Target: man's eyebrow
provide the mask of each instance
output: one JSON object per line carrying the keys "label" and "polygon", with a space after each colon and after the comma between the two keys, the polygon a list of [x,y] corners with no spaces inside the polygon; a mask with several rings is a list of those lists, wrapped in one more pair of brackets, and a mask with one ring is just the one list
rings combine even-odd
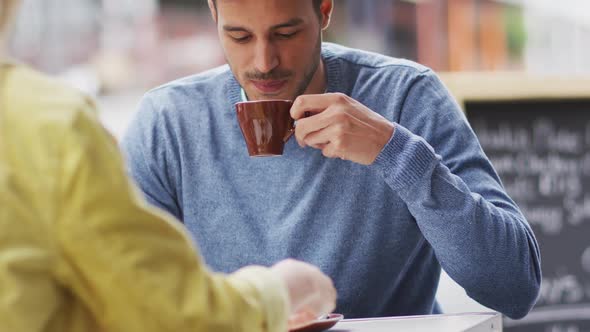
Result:
{"label": "man's eyebrow", "polygon": [[224,31],[231,32],[238,31],[249,32],[249,30],[243,27],[235,26],[224,25],[223,28]]}
{"label": "man's eyebrow", "polygon": [[278,24],[271,27],[272,30],[286,27],[293,27],[301,24],[304,23],[303,19],[299,18],[294,18],[284,23]]}
{"label": "man's eyebrow", "polygon": [[[303,19],[299,18],[293,18],[286,22],[275,25],[270,28],[274,30],[287,27],[292,27],[300,25],[300,24],[304,23]],[[238,26],[224,25],[222,30],[229,32],[250,32],[247,28]]]}

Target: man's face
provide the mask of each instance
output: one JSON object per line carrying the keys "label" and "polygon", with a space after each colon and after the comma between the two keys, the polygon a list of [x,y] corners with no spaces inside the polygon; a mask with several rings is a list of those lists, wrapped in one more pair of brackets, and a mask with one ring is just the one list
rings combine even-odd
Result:
{"label": "man's face", "polygon": [[310,0],[217,0],[217,23],[219,36],[228,64],[250,100],[279,99],[293,99],[304,92],[314,76],[321,61],[321,37],[322,23]]}

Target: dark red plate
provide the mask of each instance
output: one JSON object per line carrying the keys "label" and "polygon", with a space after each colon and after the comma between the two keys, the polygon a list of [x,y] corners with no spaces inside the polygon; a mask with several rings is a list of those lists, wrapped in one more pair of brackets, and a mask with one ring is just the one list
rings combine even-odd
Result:
{"label": "dark red plate", "polygon": [[344,318],[342,314],[330,314],[327,318],[314,321],[304,326],[294,329],[290,330],[290,332],[319,332],[327,330],[331,328]]}

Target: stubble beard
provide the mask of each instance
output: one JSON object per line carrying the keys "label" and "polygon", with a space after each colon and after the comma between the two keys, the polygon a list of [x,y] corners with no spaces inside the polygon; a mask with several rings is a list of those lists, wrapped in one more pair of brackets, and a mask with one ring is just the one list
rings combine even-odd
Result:
{"label": "stubble beard", "polygon": [[[303,77],[294,94],[292,100],[295,100],[298,96],[303,95],[311,83],[319,67],[321,59],[321,51],[322,41],[321,30],[318,35],[318,39],[312,54],[311,64],[305,72]],[[260,73],[247,73],[243,76],[245,81],[251,79],[278,79],[290,77],[290,72],[279,71],[275,72],[273,71],[266,74]],[[226,56],[226,63],[228,63],[231,71],[236,74]],[[242,88],[243,90],[243,83],[239,82]],[[264,94],[259,96],[264,97]]]}
{"label": "stubble beard", "polygon": [[305,73],[303,79],[299,85],[294,96],[293,100],[295,100],[298,96],[303,95],[311,83],[319,67],[321,59],[321,48],[322,44],[321,31],[320,33],[314,50],[312,53],[312,63],[308,70]]}

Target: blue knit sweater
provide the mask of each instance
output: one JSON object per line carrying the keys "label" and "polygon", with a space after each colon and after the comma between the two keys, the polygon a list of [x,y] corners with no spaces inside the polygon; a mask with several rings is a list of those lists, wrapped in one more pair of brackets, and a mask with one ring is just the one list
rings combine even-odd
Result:
{"label": "blue knit sweater", "polygon": [[248,264],[270,265],[286,257],[301,259],[317,265],[334,279],[339,295],[337,311],[349,317],[359,317],[437,313],[435,297],[441,266],[478,302],[514,318],[525,316],[536,300],[541,280],[539,250],[532,231],[516,205],[507,195],[459,107],[433,72],[415,63],[325,43],[321,53],[327,72],[327,91],[347,94],[396,124],[395,133],[372,166],[364,166],[347,161],[324,158],[319,150],[299,147],[293,138],[287,143],[284,157],[255,159],[249,157],[237,122],[233,104],[241,100],[240,87],[227,66],[173,82],[148,92],[123,142],[131,173],[150,202],[179,218],[191,232],[209,266],[217,271],[230,272]]}

